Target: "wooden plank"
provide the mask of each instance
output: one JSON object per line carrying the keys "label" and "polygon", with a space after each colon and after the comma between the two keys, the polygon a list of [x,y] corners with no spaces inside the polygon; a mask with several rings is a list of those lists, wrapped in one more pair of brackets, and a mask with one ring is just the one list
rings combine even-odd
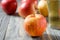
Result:
{"label": "wooden plank", "polygon": [[10,17],[5,14],[1,8],[0,9],[0,40],[4,40],[3,39],[5,35],[6,29],[7,29]]}
{"label": "wooden plank", "polygon": [[[24,19],[16,17],[11,17],[10,22],[8,26],[7,34],[6,35],[5,40],[28,40],[26,39],[31,40],[33,39],[28,37],[30,36],[27,36],[23,29],[23,23]],[[20,31],[20,36],[19,33],[19,29]]]}
{"label": "wooden plank", "polygon": [[6,35],[5,40],[50,40],[47,34],[46,35],[46,31],[43,35],[42,38],[40,37],[33,38],[28,35],[27,34],[24,29],[23,26],[24,19],[20,17],[11,16],[11,17],[8,27]]}
{"label": "wooden plank", "polygon": [[8,26],[9,21],[9,17],[7,16],[6,15],[2,21],[0,28],[0,40],[3,40],[6,30]]}
{"label": "wooden plank", "polygon": [[58,40],[60,40],[60,30],[57,30],[55,29],[53,30],[57,39]]}
{"label": "wooden plank", "polygon": [[42,40],[50,40],[48,34],[45,32],[42,36]]}
{"label": "wooden plank", "polygon": [[[28,40],[26,39],[31,40],[33,39],[28,37],[30,36],[27,36],[23,29],[23,23],[24,19],[20,18],[11,17],[10,22],[8,27],[7,34],[5,38],[5,40]],[[20,30],[20,35],[19,33]]]}
{"label": "wooden plank", "polygon": [[56,34],[55,33],[56,31],[50,27],[48,27],[47,32],[50,39],[51,40],[58,40]]}
{"label": "wooden plank", "polygon": [[[20,18],[22,17],[11,16],[11,17],[8,27],[5,38],[5,40],[58,40],[57,39],[55,32],[50,29],[46,29],[48,30],[42,35],[42,39],[40,37],[34,38],[33,38],[28,35],[27,34],[23,28],[23,25],[24,19]],[[20,0],[17,0],[18,4],[18,8],[20,4]],[[47,32],[47,33],[46,34],[46,32]]]}
{"label": "wooden plank", "polygon": [[5,15],[4,14],[1,7],[0,8],[0,26],[1,24],[1,23]]}

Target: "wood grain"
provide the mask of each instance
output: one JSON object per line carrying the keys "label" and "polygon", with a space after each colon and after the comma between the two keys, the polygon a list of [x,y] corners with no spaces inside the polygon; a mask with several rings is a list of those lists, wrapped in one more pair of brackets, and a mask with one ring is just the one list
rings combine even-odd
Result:
{"label": "wood grain", "polygon": [[[49,27],[49,24],[47,27],[46,33],[45,31],[43,35],[41,36],[43,37],[37,37],[33,38],[26,33],[23,26],[24,19],[21,17],[11,15],[13,16],[10,16],[6,15],[4,11],[3,11],[1,7],[0,8],[0,40],[60,40],[60,30],[56,30]],[[18,4],[18,8],[20,5],[20,0],[17,0]]]}
{"label": "wood grain", "polygon": [[6,15],[5,14],[1,8],[0,9],[0,40],[3,40],[6,32],[6,28],[7,29],[10,17]]}
{"label": "wood grain", "polygon": [[33,38],[26,33],[23,26],[24,20],[22,17],[17,17],[11,16],[11,17],[8,27],[6,35],[5,40],[49,40],[48,34],[46,32],[41,36],[43,37],[39,37]]}
{"label": "wood grain", "polygon": [[7,32],[5,39],[6,40],[40,40],[40,37],[36,38],[33,38],[26,34],[26,32],[24,30],[23,25],[24,19],[17,17],[11,17],[8,27]]}

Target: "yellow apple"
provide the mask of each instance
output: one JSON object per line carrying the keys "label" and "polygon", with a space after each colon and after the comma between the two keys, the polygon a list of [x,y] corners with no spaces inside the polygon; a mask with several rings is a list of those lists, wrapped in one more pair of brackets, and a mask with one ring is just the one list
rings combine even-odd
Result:
{"label": "yellow apple", "polygon": [[40,13],[46,17],[48,16],[48,12],[47,1],[42,0],[40,1],[39,1],[38,5],[38,9]]}

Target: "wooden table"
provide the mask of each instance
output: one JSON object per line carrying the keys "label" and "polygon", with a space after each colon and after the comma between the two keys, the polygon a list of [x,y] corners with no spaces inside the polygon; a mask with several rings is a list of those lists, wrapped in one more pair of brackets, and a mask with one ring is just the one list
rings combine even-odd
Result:
{"label": "wooden table", "polygon": [[55,30],[50,28],[48,24],[47,28],[45,33],[44,31],[44,35],[43,33],[42,37],[39,37],[33,38],[28,35],[27,34],[23,28],[23,24],[24,20],[23,18],[17,15],[12,15],[10,16],[5,14],[5,11],[4,13],[1,7],[0,8],[0,40],[60,40],[60,30]]}

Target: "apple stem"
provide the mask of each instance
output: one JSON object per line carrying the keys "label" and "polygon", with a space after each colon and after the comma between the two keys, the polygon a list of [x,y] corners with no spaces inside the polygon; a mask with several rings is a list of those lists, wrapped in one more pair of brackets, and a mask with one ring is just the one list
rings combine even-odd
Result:
{"label": "apple stem", "polygon": [[36,4],[33,3],[33,5],[35,12],[34,14],[40,14],[38,7],[38,3]]}
{"label": "apple stem", "polygon": [[38,9],[38,7],[35,8],[37,14],[41,14],[40,13]]}

